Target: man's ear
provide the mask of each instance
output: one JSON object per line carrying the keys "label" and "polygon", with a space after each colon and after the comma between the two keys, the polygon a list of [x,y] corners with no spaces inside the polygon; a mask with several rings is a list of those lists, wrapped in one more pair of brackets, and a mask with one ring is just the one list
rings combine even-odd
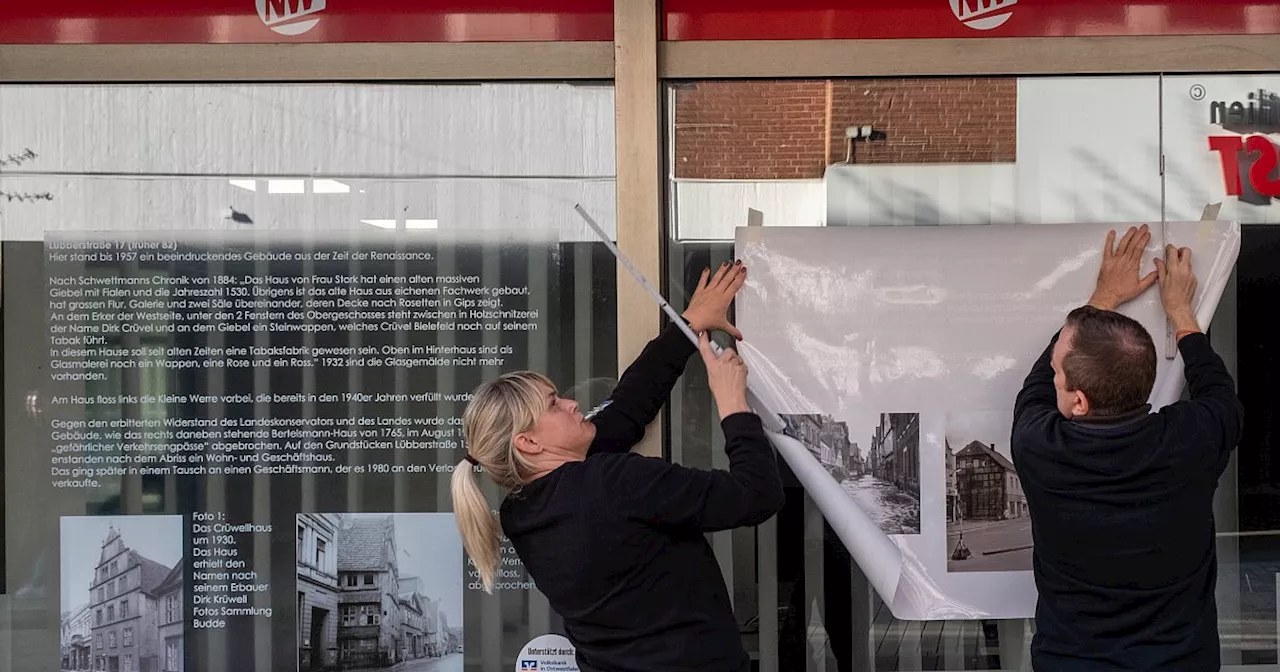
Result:
{"label": "man's ear", "polygon": [[1083,392],[1078,390],[1073,393],[1075,398],[1072,407],[1072,411],[1075,417],[1082,417],[1088,415],[1090,408],[1090,404],[1087,398]]}
{"label": "man's ear", "polygon": [[535,439],[531,437],[526,433],[523,432],[515,435],[514,440],[515,448],[520,452],[530,454],[536,454],[542,452],[542,448]]}

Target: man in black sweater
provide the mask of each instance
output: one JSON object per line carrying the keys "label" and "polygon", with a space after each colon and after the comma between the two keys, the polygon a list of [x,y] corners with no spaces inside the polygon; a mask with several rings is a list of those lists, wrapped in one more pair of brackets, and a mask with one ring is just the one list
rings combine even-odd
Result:
{"label": "man in black sweater", "polygon": [[[1243,413],[1230,375],[1197,323],[1191,306],[1196,287],[1189,250],[1169,248],[1154,272],[1139,278],[1139,268],[1150,234],[1146,226],[1129,230],[1116,246],[1114,231],[1108,235],[1096,291],[1087,306],[1074,310],[1029,373],[1015,403],[1011,452],[1028,502],[1034,543],[1033,570],[1039,596],[1031,653],[1035,672],[1084,671],[1172,672],[1218,670],[1220,665],[1215,596],[1216,560],[1213,500],[1217,483],[1242,432]],[[1163,307],[1176,330],[1190,397],[1152,413],[1148,401],[1156,376],[1156,351],[1150,335],[1139,323],[1114,311],[1158,282]]]}

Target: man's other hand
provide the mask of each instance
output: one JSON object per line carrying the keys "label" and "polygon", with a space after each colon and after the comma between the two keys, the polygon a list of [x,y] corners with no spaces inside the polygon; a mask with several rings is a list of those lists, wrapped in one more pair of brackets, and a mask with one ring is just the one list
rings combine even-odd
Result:
{"label": "man's other hand", "polygon": [[1144,224],[1140,227],[1130,227],[1117,245],[1115,230],[1110,231],[1107,236],[1096,288],[1088,304],[1102,310],[1113,310],[1140,295],[1158,280],[1158,270],[1139,277],[1143,254],[1151,238],[1148,225]]}
{"label": "man's other hand", "polygon": [[1192,253],[1189,248],[1176,248],[1172,245],[1167,245],[1165,251],[1165,258],[1156,260],[1162,305],[1177,332],[1192,331],[1199,332],[1200,328],[1194,314],[1193,303],[1198,282],[1193,272],[1191,260]]}

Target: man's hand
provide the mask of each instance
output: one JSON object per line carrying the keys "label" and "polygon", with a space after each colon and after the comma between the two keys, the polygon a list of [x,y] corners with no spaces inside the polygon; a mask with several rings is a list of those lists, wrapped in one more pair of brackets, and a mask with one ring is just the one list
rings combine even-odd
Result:
{"label": "man's hand", "polygon": [[740,288],[745,281],[746,269],[739,260],[732,263],[725,261],[711,279],[709,269],[704,269],[698,284],[688,306],[682,315],[689,323],[691,328],[695,333],[718,329],[727,332],[737,340],[742,340],[742,333],[727,319],[728,308]]}
{"label": "man's hand", "polygon": [[1177,332],[1200,332],[1200,327],[1196,319],[1192,305],[1198,282],[1192,270],[1191,259],[1192,254],[1189,248],[1178,249],[1169,244],[1165,251],[1165,260],[1155,260],[1159,282],[1161,299],[1165,311]]}
{"label": "man's hand", "polygon": [[1145,224],[1138,228],[1130,227],[1117,246],[1115,242],[1116,231],[1108,232],[1095,291],[1088,304],[1098,309],[1111,311],[1140,295],[1158,280],[1158,271],[1153,271],[1142,278],[1138,276],[1144,251],[1151,238],[1149,227]]}

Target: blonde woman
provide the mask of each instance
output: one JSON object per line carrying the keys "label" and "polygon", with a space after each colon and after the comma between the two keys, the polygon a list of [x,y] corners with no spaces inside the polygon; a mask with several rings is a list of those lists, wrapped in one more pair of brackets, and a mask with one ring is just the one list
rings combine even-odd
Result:
{"label": "blonde woman", "polygon": [[[726,316],[729,306],[747,276],[741,262],[724,263],[713,276],[705,270],[683,316],[700,338],[700,349],[719,414],[730,464],[728,470],[698,470],[629,452],[657,414],[696,348],[674,325],[650,342],[625,373],[597,415],[586,420],[575,402],[559,397],[553,382],[534,372],[509,373],[478,388],[463,417],[469,454],[453,473],[453,503],[465,546],[488,591],[493,589],[500,531],[508,537],[532,579],[562,618],[583,672],[664,671],[736,672],[750,669],[721,570],[703,533],[760,524],[782,508],[784,496],[774,452],[745,399],[747,367],[731,348],[718,356],[710,349],[707,333],[718,329],[742,338]],[[508,492],[500,508],[501,528],[477,484],[473,463]]]}

